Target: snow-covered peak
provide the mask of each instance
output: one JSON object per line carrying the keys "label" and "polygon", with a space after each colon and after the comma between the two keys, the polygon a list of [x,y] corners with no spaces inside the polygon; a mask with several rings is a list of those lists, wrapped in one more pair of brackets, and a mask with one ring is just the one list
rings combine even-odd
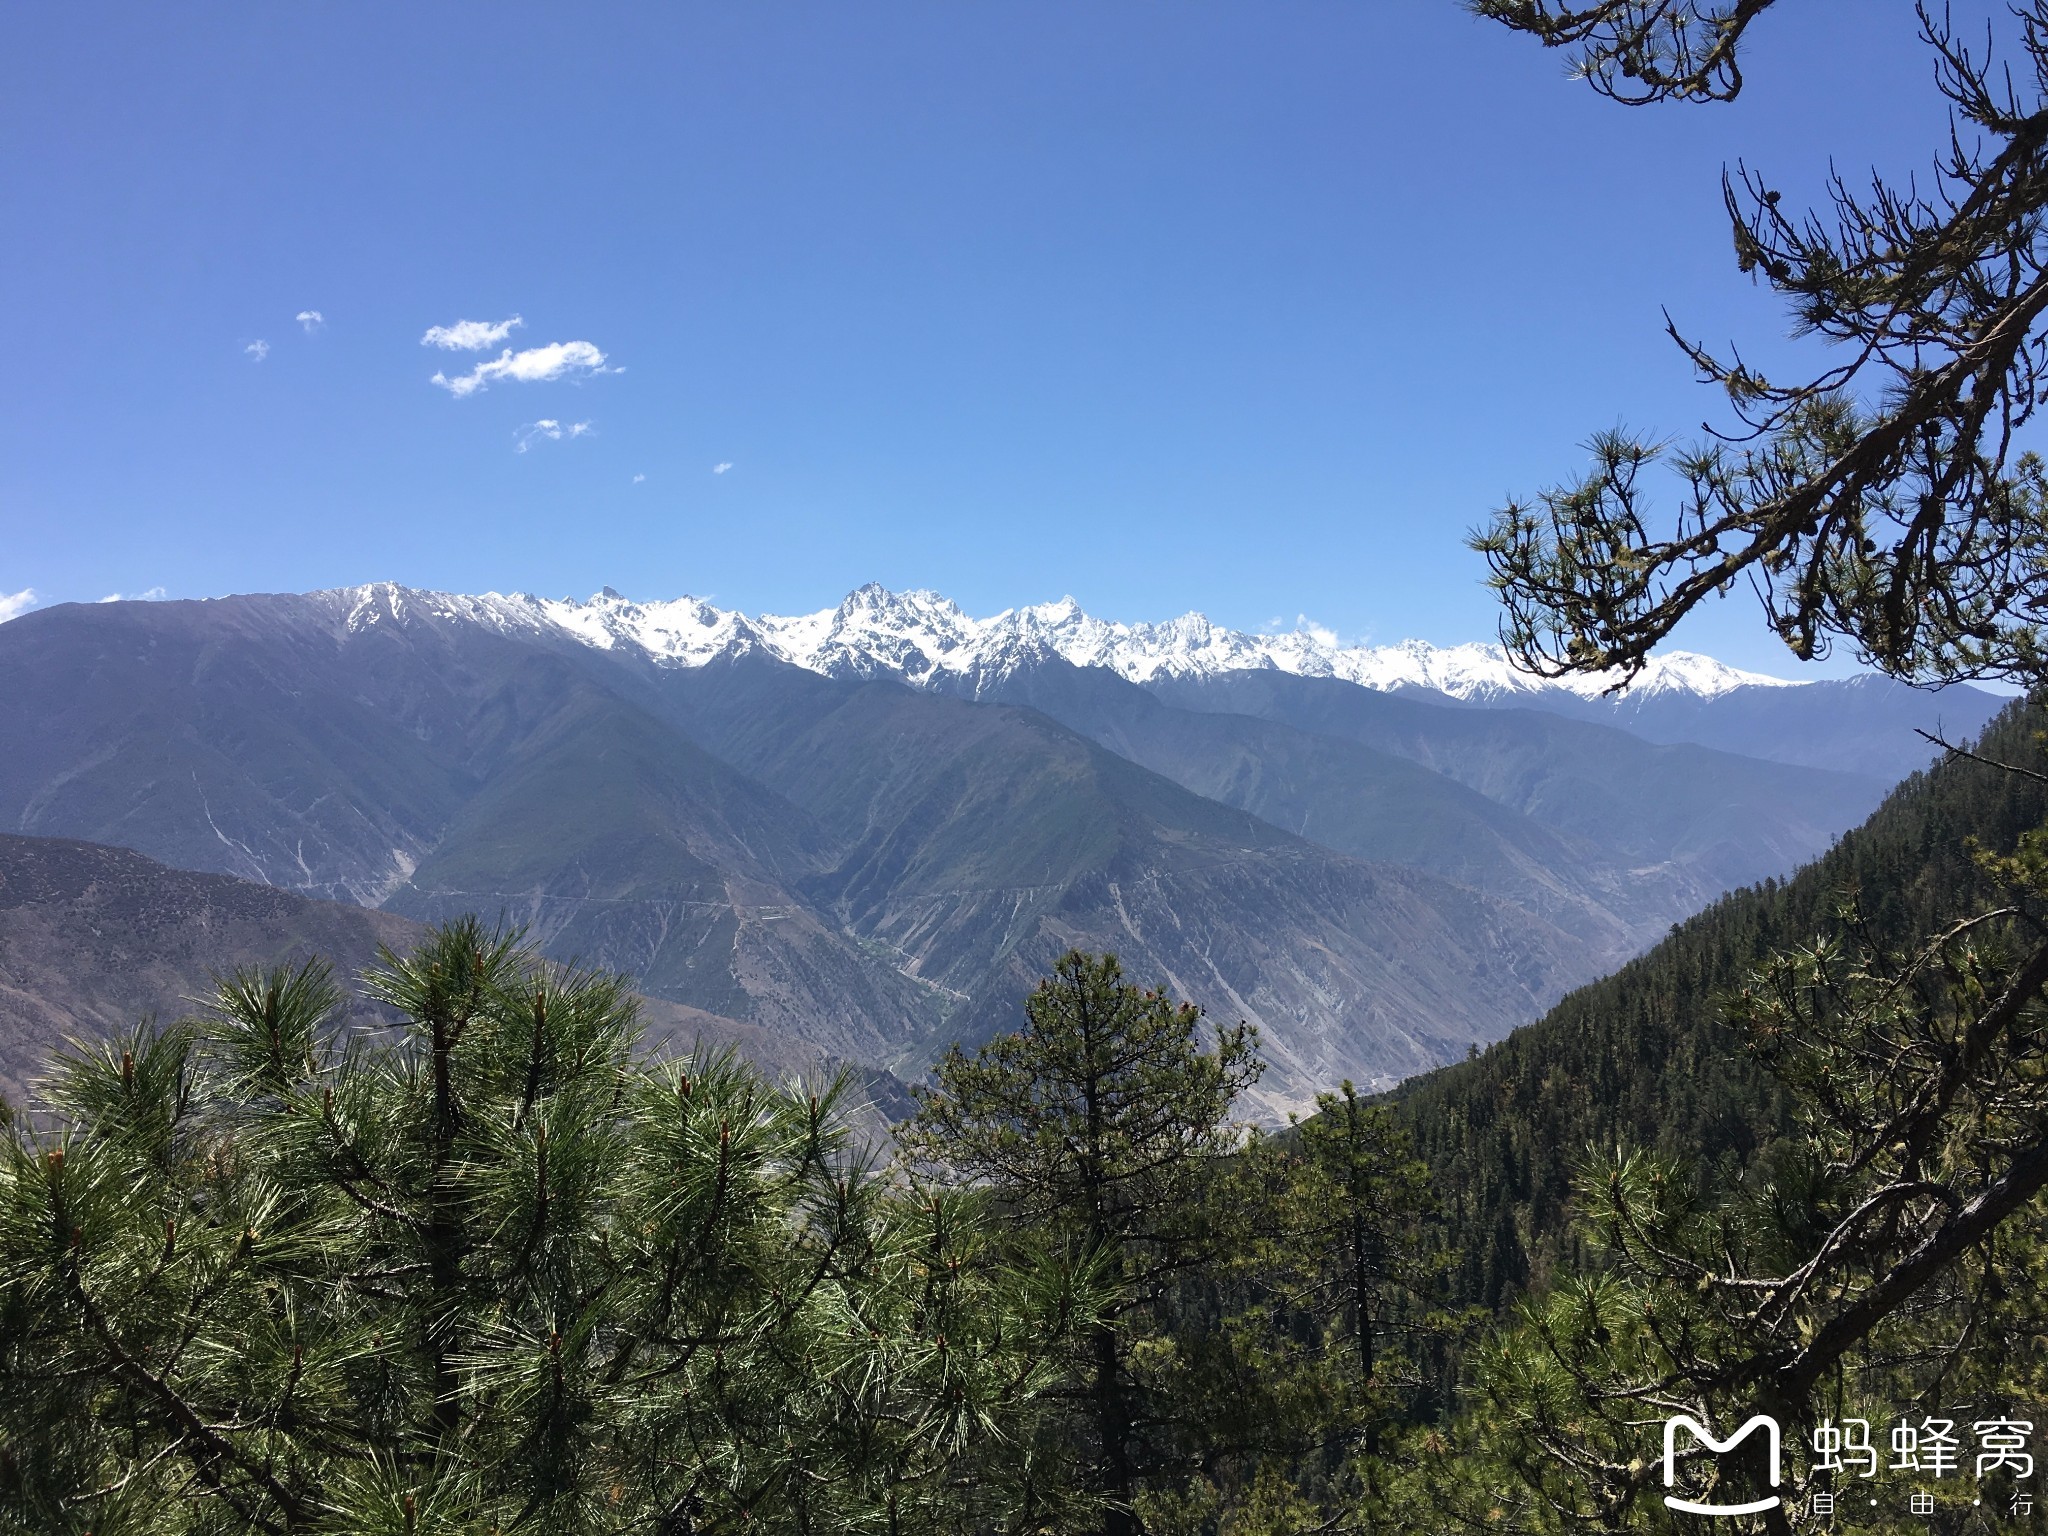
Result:
{"label": "snow-covered peak", "polygon": [[[748,616],[690,596],[642,604],[607,588],[587,601],[492,594],[473,597],[415,591],[386,583],[331,594],[346,605],[351,630],[412,610],[511,628],[551,630],[597,648],[634,647],[662,664],[692,666],[757,648],[799,667],[832,676],[890,677],[916,684],[980,687],[1052,655],[1078,666],[1106,668],[1138,683],[1256,668],[1343,679],[1377,690],[1429,689],[1463,700],[1491,703],[1559,688],[1590,699],[1604,692],[1613,679],[1597,675],[1546,681],[1515,670],[1500,646],[1475,642],[1443,647],[1412,640],[1381,647],[1343,646],[1331,632],[1306,623],[1290,631],[1254,633],[1227,629],[1194,612],[1160,623],[1126,624],[1092,617],[1071,597],[975,619],[942,594],[924,590],[893,592],[875,583],[859,587],[835,607],[808,614]],[[1676,651],[1655,657],[1625,692],[1631,700],[1671,694],[1710,699],[1742,687],[1798,687],[1791,681],[1736,669],[1697,653]]]}
{"label": "snow-covered peak", "polygon": [[[1730,667],[1710,657],[1695,652],[1675,651],[1653,657],[1627,690],[1628,697],[1641,698],[1667,693],[1690,693],[1708,699],[1740,687],[1752,686],[1775,687],[1798,686],[1795,682]],[[1568,683],[1581,693],[1591,692],[1580,679]]]}
{"label": "snow-covered peak", "polygon": [[980,626],[948,598],[925,590],[896,594],[872,582],[850,593],[835,610],[800,616],[763,616],[757,623],[773,651],[794,664],[832,676],[894,676],[922,682],[937,671],[964,670],[953,664],[976,639]]}
{"label": "snow-covered peak", "polygon": [[[1500,645],[1471,642],[1445,648],[1408,640],[1388,647],[1343,649],[1334,653],[1336,674],[1376,689],[1427,688],[1461,699],[1485,701],[1557,688],[1589,699],[1605,694],[1616,680],[1610,673],[1574,675],[1558,679],[1540,679],[1515,669]],[[1740,687],[1798,687],[1793,681],[1737,669],[1697,653],[1678,651],[1654,656],[1624,691],[1623,698],[1638,699],[1676,693],[1712,699]]]}

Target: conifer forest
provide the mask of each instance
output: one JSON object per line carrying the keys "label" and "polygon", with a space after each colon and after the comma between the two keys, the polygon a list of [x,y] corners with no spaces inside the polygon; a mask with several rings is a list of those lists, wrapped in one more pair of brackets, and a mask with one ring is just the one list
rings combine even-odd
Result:
{"label": "conifer forest", "polygon": [[[1829,177],[1811,207],[1738,159],[1720,185],[1735,274],[1779,313],[1749,354],[1667,325],[1718,416],[1691,439],[1604,428],[1555,483],[1504,500],[1467,538],[1500,625],[1496,674],[1447,649],[1341,646],[1331,634],[1101,624],[1070,600],[975,621],[936,593],[861,587],[830,615],[356,587],[294,595],[7,608],[0,657],[0,1536],[1314,1536],[1847,1531],[1969,1536],[2048,1529],[2048,488],[2037,413],[2048,384],[2048,0],[1987,12],[1869,4],[1911,24],[1950,125],[1916,174]],[[1814,0],[1469,0],[1463,9],[1626,134],[1641,114],[1727,112]],[[513,350],[419,384],[436,404],[628,371],[586,340]],[[1796,661],[1858,669],[1795,689],[1669,648],[1725,595]],[[418,346],[480,353],[525,320],[437,324]],[[574,451],[593,424],[541,417],[502,456]],[[197,968],[209,982],[170,1011],[130,1006]]]}

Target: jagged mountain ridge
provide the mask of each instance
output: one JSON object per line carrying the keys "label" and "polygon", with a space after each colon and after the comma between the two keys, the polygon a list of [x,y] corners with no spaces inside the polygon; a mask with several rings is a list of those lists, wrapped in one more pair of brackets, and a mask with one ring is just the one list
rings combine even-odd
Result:
{"label": "jagged mountain ridge", "polygon": [[[1193,612],[1167,622],[1128,624],[1095,619],[1070,597],[976,619],[939,593],[923,590],[896,593],[871,582],[849,594],[837,608],[800,615],[748,615],[692,597],[636,602],[608,588],[586,601],[493,593],[466,597],[408,591],[388,585],[338,590],[353,601],[351,622],[371,622],[379,600],[421,603],[508,626],[549,626],[599,648],[631,645],[660,660],[687,666],[756,648],[794,665],[830,676],[892,676],[918,683],[945,676],[994,680],[1051,655],[1081,667],[1105,667],[1134,682],[1270,668],[1305,676],[1334,677],[1381,691],[1418,687],[1463,701],[1492,702],[1559,691],[1581,699],[1601,696],[1614,680],[1599,675],[1546,681],[1515,670],[1499,645],[1472,643],[1443,648],[1415,640],[1382,647],[1345,646],[1310,625],[1271,634],[1228,630]],[[1636,700],[1666,694],[1711,699],[1742,687],[1796,688],[1808,685],[1730,667],[1697,653],[1677,651],[1657,656],[1625,692]]]}
{"label": "jagged mountain ridge", "polygon": [[1615,726],[1658,745],[1690,743],[1772,761],[1863,774],[1890,784],[1927,764],[1936,753],[1922,731],[1960,740],[1980,730],[2004,703],[1999,696],[1963,684],[1928,693],[1877,676],[1797,681],[1737,669],[1695,652],[1674,651],[1655,656],[1632,683],[1610,694],[1607,674],[1546,681],[1516,670],[1499,645],[1475,643],[1441,647],[1414,640],[1381,647],[1346,646],[1313,625],[1270,634],[1229,630],[1194,612],[1164,623],[1126,624],[1095,619],[1070,598],[977,619],[934,591],[892,592],[872,582],[850,593],[837,607],[803,615],[748,615],[692,597],[639,603],[608,589],[585,601],[493,594],[457,597],[379,585],[322,594],[349,607],[350,623],[373,623],[390,604],[410,604],[515,631],[559,634],[596,650],[636,652],[664,666],[698,667],[716,657],[759,653],[829,677],[879,678],[975,697],[1002,696],[1014,681],[1050,664],[1102,669],[1149,688],[1168,689],[1184,707],[1207,708],[1200,692],[1247,671],[1337,681],[1375,692],[1490,708],[1524,708]]}

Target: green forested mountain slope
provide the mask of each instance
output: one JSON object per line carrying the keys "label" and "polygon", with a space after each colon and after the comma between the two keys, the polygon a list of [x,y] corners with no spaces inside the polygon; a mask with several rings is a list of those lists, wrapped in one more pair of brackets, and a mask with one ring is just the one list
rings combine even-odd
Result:
{"label": "green forested mountain slope", "polygon": [[[1573,992],[1542,1018],[1477,1056],[1406,1083],[1393,1097],[1446,1201],[1458,1260],[1451,1282],[1456,1300],[1493,1306],[1548,1270],[1561,1256],[1572,1173],[1590,1147],[1624,1142],[1687,1157],[1746,1160],[1786,1125],[1787,1102],[1720,1020],[1720,1002],[1768,952],[1812,941],[1835,926],[1841,896],[1854,891],[1871,928],[1888,944],[1905,949],[1942,922],[1975,910],[1994,894],[1969,858],[1969,839],[2001,851],[2048,816],[2048,784],[1957,758],[1907,780],[1866,823],[1792,878],[1735,892],[1672,931],[1667,940],[1611,976]],[[2048,754],[2034,737],[2048,726],[2048,709],[2016,705],[1987,728],[1979,750],[2000,761],[2048,770]]]}

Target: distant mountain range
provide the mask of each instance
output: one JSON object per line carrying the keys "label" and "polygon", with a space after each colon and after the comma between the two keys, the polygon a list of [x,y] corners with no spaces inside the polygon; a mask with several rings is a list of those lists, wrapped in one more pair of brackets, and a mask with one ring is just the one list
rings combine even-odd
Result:
{"label": "distant mountain range", "polygon": [[1118,949],[1133,972],[1261,1029],[1273,1067],[1262,1090],[1273,1113],[1344,1076],[1379,1085],[1463,1054],[1613,966],[1728,888],[1792,870],[1869,812],[1891,783],[1932,756],[1915,726],[1971,735],[2002,701],[1972,689],[1926,695],[1872,681],[1790,684],[1674,656],[1615,700],[1518,678],[1488,647],[1343,650],[1305,634],[1249,637],[1190,618],[1159,626],[1104,625],[1066,602],[975,621],[940,597],[863,588],[824,615],[752,619],[703,604],[454,596],[381,585],[333,592],[45,608],[0,627],[0,827],[130,847],[163,861],[428,919],[470,908],[523,921],[552,950],[629,970],[646,992],[867,1064],[917,1071],[944,1045],[1009,1028],[1030,980],[1067,945]]}
{"label": "distant mountain range", "polygon": [[[484,621],[552,626],[602,648],[626,645],[689,666],[738,649],[759,649],[801,668],[833,676],[892,676],[926,682],[945,676],[993,679],[1052,655],[1077,666],[1105,668],[1135,682],[1206,677],[1248,669],[1272,669],[1303,676],[1335,678],[1384,692],[1420,688],[1465,701],[1497,702],[1560,691],[1595,698],[1613,681],[1599,676],[1545,682],[1514,670],[1499,646],[1470,643],[1445,649],[1414,641],[1379,648],[1345,647],[1315,628],[1256,634],[1222,629],[1195,612],[1163,624],[1123,624],[1094,619],[1069,598],[975,620],[944,596],[924,590],[897,594],[872,583],[853,592],[836,608],[798,616],[749,616],[689,597],[638,604],[609,589],[586,602],[521,595],[450,599],[438,594],[412,594],[416,601],[459,604],[462,612]],[[1671,692],[1709,699],[1742,687],[1795,687],[1800,685],[1734,669],[1703,656],[1678,651],[1655,659],[1628,691],[1639,699]]]}
{"label": "distant mountain range", "polygon": [[455,596],[383,585],[348,590],[362,622],[373,622],[379,604],[413,604],[509,632],[556,633],[601,650],[635,652],[667,665],[696,666],[715,658],[759,653],[829,677],[890,678],[912,686],[980,698],[1055,659],[1080,668],[1105,670],[1193,703],[1200,685],[1247,670],[1335,681],[1436,702],[1537,709],[1624,728],[1653,743],[1689,742],[1773,760],[1899,780],[1935,755],[1915,729],[1964,737],[1983,726],[2003,700],[1970,686],[1923,692],[1877,676],[1798,682],[1734,668],[1683,650],[1656,656],[1624,689],[1608,674],[1542,680],[1516,670],[1499,645],[1470,643],[1444,648],[1413,640],[1383,647],[1347,647],[1313,626],[1275,633],[1229,631],[1195,612],[1159,625],[1110,623],[1088,615],[1070,598],[975,619],[940,594],[862,586],[835,608],[798,616],[749,616],[690,597],[641,604],[608,589],[587,601],[516,595]]}

